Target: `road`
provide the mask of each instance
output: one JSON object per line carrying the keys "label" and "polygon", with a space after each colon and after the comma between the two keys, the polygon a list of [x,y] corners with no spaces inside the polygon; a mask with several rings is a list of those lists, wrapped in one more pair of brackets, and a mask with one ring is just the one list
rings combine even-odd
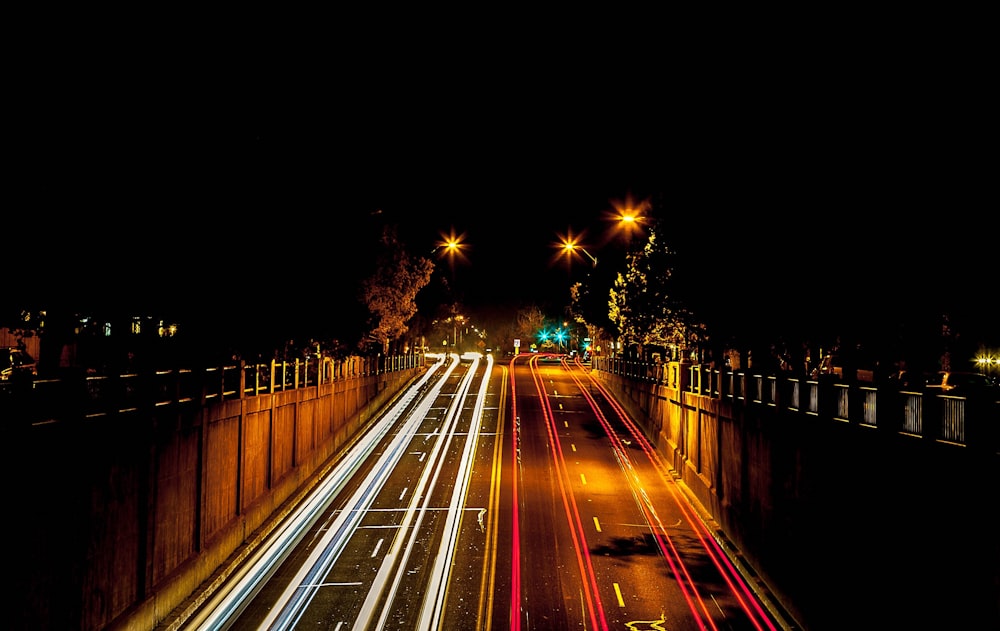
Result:
{"label": "road", "polygon": [[184,627],[188,629],[568,629],[744,630],[785,628],[759,587],[739,572],[659,455],[608,392],[590,374],[588,366],[559,357],[530,354],[495,364],[491,357],[445,355],[346,451],[315,492]]}

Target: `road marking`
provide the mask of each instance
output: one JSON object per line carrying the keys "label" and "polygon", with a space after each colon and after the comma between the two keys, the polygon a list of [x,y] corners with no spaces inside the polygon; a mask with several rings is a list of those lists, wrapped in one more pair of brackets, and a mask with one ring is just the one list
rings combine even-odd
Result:
{"label": "road marking", "polygon": [[664,631],[667,629],[663,625],[665,618],[662,614],[658,620],[640,620],[627,622],[626,627],[631,630],[650,628],[657,631]]}
{"label": "road marking", "polygon": [[602,530],[600,524],[599,519],[595,516],[593,519],[597,532],[602,532]]}
{"label": "road marking", "polygon": [[619,584],[616,581],[613,585],[620,608],[625,606],[625,605]]}
{"label": "road marking", "polygon": [[365,584],[359,581],[360,582],[325,582],[305,584],[300,585],[300,587],[329,587],[352,586],[359,586]]}
{"label": "road marking", "polygon": [[580,475],[583,486],[587,484],[586,479],[584,474],[582,474]]}
{"label": "road marking", "polygon": [[375,558],[384,541],[384,538],[380,538],[377,543],[372,553],[370,558]]}

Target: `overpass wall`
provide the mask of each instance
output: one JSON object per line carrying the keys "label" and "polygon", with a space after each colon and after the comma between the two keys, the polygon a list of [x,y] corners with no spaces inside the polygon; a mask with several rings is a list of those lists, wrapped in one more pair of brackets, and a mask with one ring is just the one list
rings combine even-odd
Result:
{"label": "overpass wall", "polygon": [[717,538],[803,629],[892,628],[1000,628],[1000,521],[996,505],[1000,483],[996,449],[974,449],[965,445],[901,432],[891,423],[871,426],[826,413],[807,414],[779,399],[770,401],[692,393],[684,377],[691,373],[679,364],[670,364],[671,379],[653,381],[595,369],[596,376],[639,423],[678,478],[702,506]]}
{"label": "overpass wall", "polygon": [[10,629],[168,629],[173,613],[197,602],[284,517],[380,409],[424,369],[421,364],[399,370],[353,375],[316,385],[225,400],[145,407],[140,412],[107,414],[95,419],[79,418],[32,425],[8,432],[7,480],[15,489],[9,498],[24,521],[10,521],[8,544],[14,546],[14,606],[8,610]]}
{"label": "overpass wall", "polygon": [[[789,403],[783,386],[774,398],[693,392],[682,366],[670,364],[670,378],[653,380],[596,369],[595,374],[637,420],[681,481],[702,506],[717,537],[806,630],[889,627],[1000,628],[1000,544],[996,498],[1000,483],[997,451],[899,431],[899,423],[863,424],[819,399],[813,413]],[[12,510],[7,525],[14,581],[8,589],[15,606],[8,612],[11,629],[174,629],[177,613],[197,604],[277,524],[379,410],[424,369],[420,366],[373,374],[348,374],[328,383],[232,399],[148,408],[139,413],[107,415],[6,430],[4,465]]]}

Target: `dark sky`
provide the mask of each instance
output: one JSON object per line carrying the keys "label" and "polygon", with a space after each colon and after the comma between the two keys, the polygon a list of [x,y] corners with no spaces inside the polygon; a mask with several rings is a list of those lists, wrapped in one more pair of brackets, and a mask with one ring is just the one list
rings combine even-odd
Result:
{"label": "dark sky", "polygon": [[602,264],[618,255],[616,242],[606,243],[606,214],[618,203],[647,201],[719,305],[745,304],[753,321],[851,316],[891,310],[968,308],[986,294],[996,296],[996,246],[994,174],[982,157],[993,151],[981,90],[938,73],[885,80],[875,72],[848,78],[841,74],[747,73],[740,79],[619,68],[533,66],[520,74],[497,59],[473,76],[444,67],[427,73],[414,62],[395,67],[330,73],[312,80],[267,69],[217,79],[207,70],[188,76],[164,66],[123,85],[120,74],[84,75],[71,67],[45,81],[29,77],[7,122],[9,192],[4,226],[21,274],[12,293],[30,299],[228,308],[228,291],[253,288],[266,297],[273,282],[299,287],[325,309],[324,297],[366,252],[352,231],[376,211],[397,222],[412,251],[431,251],[442,233],[464,234],[467,258],[454,269],[455,288],[472,304],[510,297],[541,301],[566,293],[572,272],[549,264],[560,234],[575,233]]}

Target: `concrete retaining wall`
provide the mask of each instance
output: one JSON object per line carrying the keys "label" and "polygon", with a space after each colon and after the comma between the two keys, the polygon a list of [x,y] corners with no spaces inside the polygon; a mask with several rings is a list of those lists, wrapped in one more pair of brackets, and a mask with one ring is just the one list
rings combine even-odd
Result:
{"label": "concrete retaining wall", "polygon": [[9,629],[147,630],[170,627],[172,618],[199,599],[278,522],[379,410],[424,369],[420,367],[347,378],[315,386],[205,404],[172,405],[140,412],[5,429],[8,454],[5,471],[13,489],[9,499],[19,518],[8,521],[13,565]]}
{"label": "concrete retaining wall", "polygon": [[1000,485],[997,453],[840,421],[828,416],[794,414],[773,406],[700,395],[665,386],[598,371],[597,376],[636,420],[644,424],[645,433],[717,527],[717,537],[732,547],[736,559],[750,569],[800,629],[821,630],[896,628],[1000,628],[1000,528],[996,500]]}

